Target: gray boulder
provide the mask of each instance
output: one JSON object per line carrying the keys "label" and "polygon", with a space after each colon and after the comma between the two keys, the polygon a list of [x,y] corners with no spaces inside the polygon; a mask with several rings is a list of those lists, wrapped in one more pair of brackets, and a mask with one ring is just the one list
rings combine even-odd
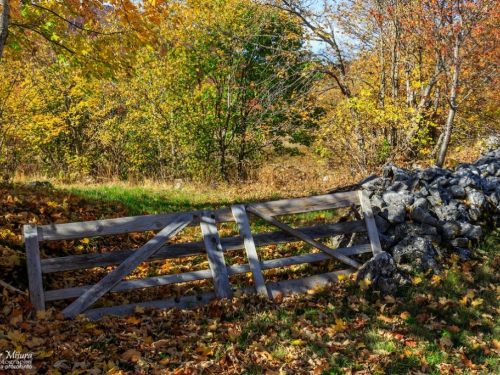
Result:
{"label": "gray boulder", "polygon": [[441,228],[437,220],[431,215],[430,211],[425,210],[420,207],[417,207],[410,211],[410,219],[416,222],[421,223],[428,224],[437,228]]}
{"label": "gray boulder", "polygon": [[426,272],[430,269],[437,274],[441,274],[441,269],[435,258],[439,256],[437,251],[429,240],[421,237],[410,237],[404,239],[394,247],[392,251],[394,259],[398,264],[404,263],[408,264],[412,263],[419,267],[421,271]]}
{"label": "gray boulder", "polygon": [[477,207],[473,205],[471,205],[468,210],[468,213],[472,221],[477,222],[483,217],[483,214],[481,210]]}
{"label": "gray boulder", "polygon": [[461,226],[459,222],[458,221],[450,220],[452,221],[448,221],[440,222],[441,226],[441,235],[443,240],[452,240],[460,235],[461,235]]}
{"label": "gray boulder", "polygon": [[403,271],[398,268],[394,259],[387,252],[383,252],[376,255],[359,269],[357,273],[357,281],[369,280],[369,288],[374,291],[379,291],[383,295],[390,295],[395,293],[399,287],[412,285],[411,281],[406,276]]}
{"label": "gray boulder", "polygon": [[388,221],[392,224],[397,224],[405,222],[406,210],[406,206],[402,203],[395,203],[397,204],[392,204],[383,209],[379,215]]}
{"label": "gray boulder", "polygon": [[435,208],[434,206],[434,211],[439,220],[444,221],[458,220],[462,219],[462,215],[459,210],[458,212],[458,207],[446,206],[436,206]]}
{"label": "gray boulder", "polygon": [[459,237],[450,241],[450,244],[455,247],[462,248],[468,248],[469,246],[469,239],[468,239],[464,237]]}
{"label": "gray boulder", "polygon": [[390,185],[390,180],[382,177],[378,177],[378,178],[371,179],[366,182],[361,184],[362,188],[366,190],[372,191],[375,194],[380,196]]}
{"label": "gray boulder", "polygon": [[482,235],[482,228],[479,226],[466,222],[459,222],[460,228],[460,235],[473,240],[478,240]]}
{"label": "gray boulder", "polygon": [[385,233],[391,226],[390,222],[385,219],[379,215],[375,215],[374,218],[377,228],[380,233]]}
{"label": "gray boulder", "polygon": [[455,254],[457,254],[460,259],[464,261],[467,261],[471,259],[472,252],[470,249],[466,248],[455,248],[454,250]]}
{"label": "gray boulder", "polygon": [[409,206],[413,204],[415,200],[413,197],[407,194],[403,194],[393,191],[385,191],[387,192],[383,193],[382,198],[388,205],[402,203],[406,206]]}
{"label": "gray boulder", "polygon": [[438,233],[436,228],[427,224],[408,223],[398,224],[395,229],[394,240],[397,243],[405,238],[410,237],[420,237],[425,238],[433,242],[441,242],[441,237]]}
{"label": "gray boulder", "polygon": [[485,195],[481,192],[473,189],[470,189],[467,193],[467,199],[469,203],[479,208],[481,208],[485,205],[486,199]]}

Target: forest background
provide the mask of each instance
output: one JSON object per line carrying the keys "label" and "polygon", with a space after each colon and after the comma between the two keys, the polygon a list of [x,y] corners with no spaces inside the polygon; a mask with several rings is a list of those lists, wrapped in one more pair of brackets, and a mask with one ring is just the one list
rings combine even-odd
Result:
{"label": "forest background", "polygon": [[419,161],[445,166],[447,152],[478,146],[483,138],[499,132],[498,88],[500,53],[499,17],[500,3],[492,0],[367,0],[352,0],[344,2],[285,0],[93,1],[18,1],[0,0],[0,173],[5,181],[19,174],[39,174],[69,182],[100,178],[211,181],[233,181],[257,178],[262,167],[288,157],[305,155],[319,165],[341,165],[345,172],[365,174],[390,161],[407,165]]}

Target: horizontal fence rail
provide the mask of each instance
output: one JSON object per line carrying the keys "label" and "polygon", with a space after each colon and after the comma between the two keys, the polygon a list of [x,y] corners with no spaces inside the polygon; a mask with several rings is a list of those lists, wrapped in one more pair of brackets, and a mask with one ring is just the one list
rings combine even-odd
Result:
{"label": "horizontal fence rail", "polygon": [[[184,308],[204,304],[214,298],[232,298],[233,292],[228,276],[251,272],[254,285],[240,289],[245,292],[255,292],[272,299],[280,293],[286,295],[304,292],[317,286],[336,281],[338,276],[352,273],[360,264],[349,258],[354,255],[380,252],[381,248],[368,196],[362,190],[333,194],[242,205],[235,205],[227,209],[141,216],[76,223],[36,226],[31,224],[24,227],[31,302],[37,310],[45,310],[45,302],[76,298],[62,313],[71,318],[82,312],[93,319],[108,314],[129,314],[135,307]],[[39,242],[63,240],[137,232],[151,230],[161,231],[141,248],[110,252],[74,255],[40,260]],[[104,294],[110,292],[115,293],[201,280],[211,279],[214,284],[214,292],[193,296],[185,296],[158,301],[87,310],[91,305]],[[141,262],[189,257],[198,255],[207,255],[209,269],[145,278],[124,280]],[[313,226],[293,229],[276,219],[280,216],[349,207],[360,206],[364,216],[363,220]],[[345,270],[266,284],[262,272],[271,269],[321,261],[336,258],[350,267]],[[42,274],[46,274],[108,266],[118,266],[95,285],[80,286],[54,290],[43,290]],[[260,261],[256,247],[283,244],[303,240],[322,251],[321,252]],[[363,232],[367,234],[369,244],[336,249],[331,249],[316,239]],[[200,225],[204,241],[168,244],[168,240],[187,226]],[[222,253],[235,250],[244,250],[249,260],[247,264],[227,266]],[[249,220],[260,218],[283,230],[272,232],[252,233]],[[237,222],[240,236],[219,238],[216,223]]]}

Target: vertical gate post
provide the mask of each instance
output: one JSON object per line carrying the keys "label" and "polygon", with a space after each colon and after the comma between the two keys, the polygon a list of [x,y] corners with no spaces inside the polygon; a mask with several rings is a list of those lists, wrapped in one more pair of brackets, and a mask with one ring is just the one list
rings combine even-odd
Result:
{"label": "vertical gate post", "polygon": [[200,225],[206,249],[208,261],[212,272],[215,294],[218,299],[229,298],[229,299],[233,298],[233,293],[230,285],[221,242],[219,237],[213,212],[207,211],[203,211],[200,217]]}
{"label": "vertical gate post", "polygon": [[26,249],[27,266],[29,283],[29,288],[30,300],[37,311],[45,310],[45,305],[43,287],[42,275],[38,237],[37,228],[36,224],[28,224],[23,226],[23,238],[25,243]]}

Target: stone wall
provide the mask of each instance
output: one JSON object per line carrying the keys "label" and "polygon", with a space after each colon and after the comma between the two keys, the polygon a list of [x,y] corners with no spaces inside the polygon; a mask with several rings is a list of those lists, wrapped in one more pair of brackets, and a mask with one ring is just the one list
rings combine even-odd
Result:
{"label": "stone wall", "polygon": [[[437,274],[441,272],[438,260],[440,256],[454,253],[464,260],[470,257],[472,244],[480,238],[486,226],[499,224],[500,218],[500,149],[488,153],[471,164],[461,163],[454,170],[431,167],[424,170],[418,169],[411,171],[391,165],[385,166],[382,170],[382,176],[372,175],[359,184],[369,193],[383,249],[392,256],[395,262],[404,268],[418,267],[425,272],[430,269]],[[377,269],[371,262],[378,261],[373,259],[358,272],[358,278],[372,276],[375,290],[377,282],[373,269]],[[361,242],[366,239],[359,238],[342,239],[343,244]],[[393,261],[384,253],[378,260],[386,265]],[[408,282],[401,279],[401,272],[395,271],[399,284]],[[391,280],[380,280],[386,283]]]}

